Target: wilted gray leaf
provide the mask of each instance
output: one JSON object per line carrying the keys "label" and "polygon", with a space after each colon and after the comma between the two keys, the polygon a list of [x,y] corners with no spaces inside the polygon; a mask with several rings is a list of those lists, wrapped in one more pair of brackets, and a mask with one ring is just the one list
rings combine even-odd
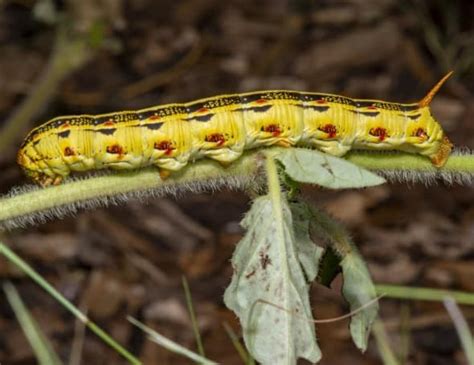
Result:
{"label": "wilted gray leaf", "polygon": [[[231,284],[226,290],[224,298],[225,304],[238,315],[243,329],[244,341],[251,355],[262,364],[295,364],[299,357],[304,358],[314,363],[320,359],[321,355],[316,339],[308,295],[309,286],[305,278],[302,267],[309,278],[314,278],[320,254],[318,249],[300,248],[314,243],[302,241],[309,240],[306,222],[294,228],[290,210],[285,199],[281,199],[282,209],[281,214],[275,214],[272,208],[272,201],[268,195],[255,200],[251,209],[241,223],[248,231],[236,248],[232,261],[234,272]],[[314,258],[314,264],[310,263]],[[294,208],[297,212],[299,207]]]}

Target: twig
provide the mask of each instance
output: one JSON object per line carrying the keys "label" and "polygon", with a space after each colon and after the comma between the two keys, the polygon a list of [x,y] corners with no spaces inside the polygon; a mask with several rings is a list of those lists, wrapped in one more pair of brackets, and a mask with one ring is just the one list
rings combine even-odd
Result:
{"label": "twig", "polygon": [[49,60],[45,68],[42,72],[28,95],[5,122],[4,126],[0,132],[0,152],[4,151],[12,144],[17,141],[19,135],[25,132],[33,117],[38,114],[53,97],[58,89],[58,84],[68,75],[73,71],[85,64],[92,57],[92,48],[87,46],[89,41],[86,35],[72,37],[70,32],[64,24],[58,25],[55,44]]}

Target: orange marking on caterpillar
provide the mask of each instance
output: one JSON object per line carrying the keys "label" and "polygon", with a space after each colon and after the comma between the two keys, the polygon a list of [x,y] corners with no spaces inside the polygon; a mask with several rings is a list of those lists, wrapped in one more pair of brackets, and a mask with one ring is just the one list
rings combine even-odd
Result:
{"label": "orange marking on caterpillar", "polygon": [[389,136],[386,129],[381,127],[378,127],[370,129],[369,134],[371,135],[379,138],[379,141],[383,141]]}
{"label": "orange marking on caterpillar", "polygon": [[261,98],[259,99],[258,99],[254,102],[258,104],[263,104],[267,102],[267,99]]}
{"label": "orange marking on caterpillar", "polygon": [[165,151],[165,155],[171,155],[173,150],[175,149],[171,141],[163,141],[159,142],[155,142],[154,147],[155,149],[159,150],[163,150]]}
{"label": "orange marking on caterpillar", "polygon": [[212,142],[217,144],[217,146],[222,146],[226,141],[226,140],[223,134],[219,133],[215,133],[205,137],[205,141],[208,142]]}
{"label": "orange marking on caterpillar", "polygon": [[266,126],[263,129],[265,132],[272,133],[272,136],[275,137],[279,136],[281,134],[281,130],[278,124],[270,124]]}
{"label": "orange marking on caterpillar", "polygon": [[74,156],[75,154],[74,150],[70,147],[65,147],[64,151],[64,155],[68,157],[70,156]]}
{"label": "orange marking on caterpillar", "polygon": [[337,129],[335,125],[331,124],[327,124],[323,126],[318,128],[319,130],[324,132],[328,134],[328,138],[335,138],[337,134]]}
{"label": "orange marking on caterpillar", "polygon": [[200,113],[204,113],[209,111],[209,109],[204,107],[199,109],[195,112]]}
{"label": "orange marking on caterpillar", "polygon": [[102,124],[105,126],[113,126],[116,124],[111,120],[109,120],[104,123]]}
{"label": "orange marking on caterpillar", "polygon": [[422,129],[421,127],[417,129],[413,135],[417,137],[426,138],[428,138],[428,136],[426,132],[423,128]]}
{"label": "orange marking on caterpillar", "polygon": [[418,104],[421,107],[425,107],[429,106],[433,98],[442,86],[450,77],[453,73],[453,71],[450,71],[438,82]]}
{"label": "orange marking on caterpillar", "polygon": [[121,155],[123,154],[123,150],[122,146],[121,146],[117,144],[113,144],[115,145],[107,146],[106,151],[111,154],[117,154]]}

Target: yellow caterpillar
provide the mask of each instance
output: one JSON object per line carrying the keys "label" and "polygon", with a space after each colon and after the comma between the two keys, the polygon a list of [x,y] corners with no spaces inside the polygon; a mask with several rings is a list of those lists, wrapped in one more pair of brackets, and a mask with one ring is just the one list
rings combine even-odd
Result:
{"label": "yellow caterpillar", "polygon": [[64,116],[53,119],[31,131],[20,148],[17,160],[27,175],[43,186],[58,184],[73,171],[83,171],[106,168],[117,169],[132,169],[152,165],[159,167],[162,172],[179,170],[189,162],[204,157],[212,158],[226,165],[240,157],[244,150],[275,145],[288,147],[297,145],[315,148],[332,155],[341,156],[351,149],[380,150],[398,150],[428,156],[436,167],[443,166],[453,147],[439,124],[432,116],[429,105],[435,94],[452,73],[448,73],[419,103],[402,104],[373,100],[362,100],[327,94],[289,91],[264,91],[214,97],[183,104],[171,104],[139,110],[97,115]]}

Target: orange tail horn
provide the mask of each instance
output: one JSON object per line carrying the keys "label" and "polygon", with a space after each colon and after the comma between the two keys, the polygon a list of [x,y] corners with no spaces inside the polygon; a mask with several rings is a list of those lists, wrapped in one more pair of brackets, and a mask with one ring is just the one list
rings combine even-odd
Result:
{"label": "orange tail horn", "polygon": [[455,71],[451,71],[445,75],[428,93],[418,104],[420,107],[424,107],[429,106],[433,98],[442,86],[453,73]]}

